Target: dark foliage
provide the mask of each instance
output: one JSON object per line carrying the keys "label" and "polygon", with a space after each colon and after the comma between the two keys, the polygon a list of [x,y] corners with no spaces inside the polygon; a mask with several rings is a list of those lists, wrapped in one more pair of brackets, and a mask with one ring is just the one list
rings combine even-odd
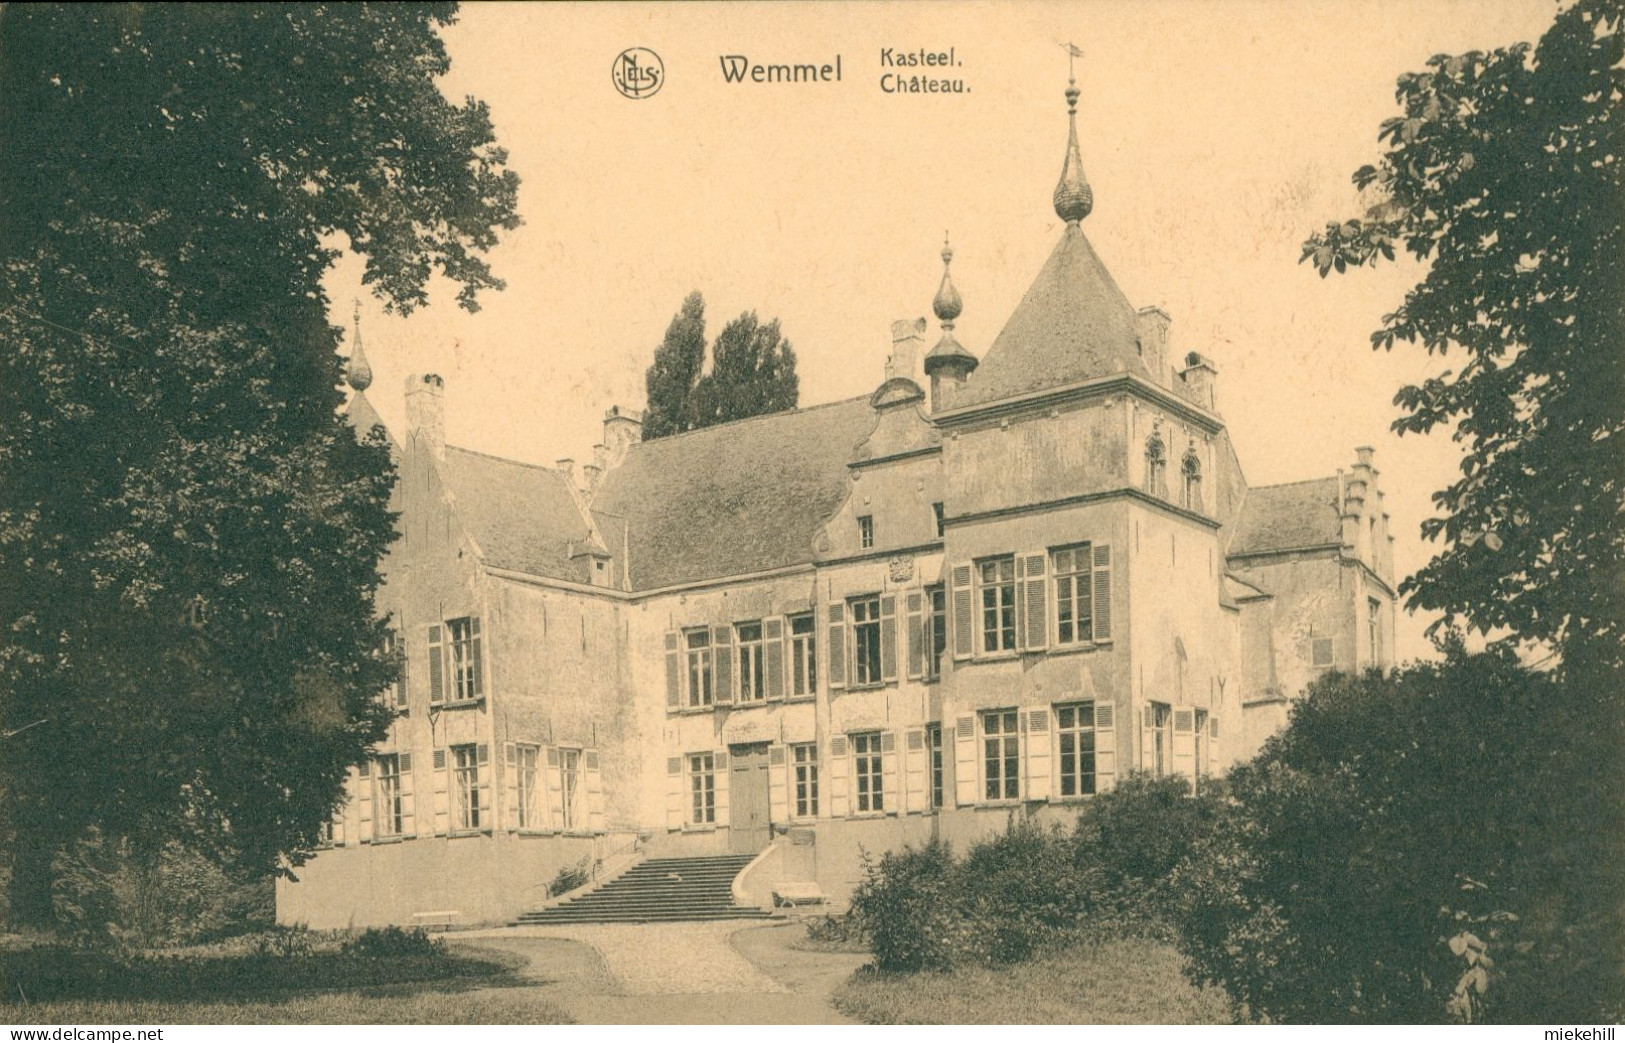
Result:
{"label": "dark foliage", "polygon": [[338,330],[329,324],[321,279],[336,258],[331,236],[366,256],[366,280],[391,308],[421,305],[433,270],[460,284],[463,305],[498,283],[479,256],[516,223],[515,183],[480,102],[447,103],[435,80],[448,66],[439,35],[455,4],[0,5],[0,521],[0,784],[8,806],[11,916],[26,923],[49,922],[57,857],[94,828],[108,838],[137,838],[157,852],[169,837],[267,874],[301,863],[339,799],[343,777],[385,727],[374,697],[394,668],[377,654],[383,628],[373,609],[380,557],[395,533],[387,505],[394,474],[381,439],[355,436],[340,416]]}
{"label": "dark foliage", "polygon": [[1396,96],[1404,112],[1382,123],[1383,157],[1354,176],[1381,199],[1363,219],[1331,224],[1305,244],[1303,258],[1325,273],[1393,258],[1399,246],[1428,263],[1428,273],[1372,336],[1373,345],[1390,349],[1397,339],[1464,356],[1458,369],[1399,391],[1397,432],[1422,434],[1443,427],[1465,446],[1461,477],[1434,497],[1441,515],[1424,522],[1423,535],[1443,542],[1441,553],[1402,585],[1412,607],[1442,611],[1441,627],[1460,620],[1476,628],[1555,646],[1565,668],[1596,679],[1609,713],[1617,714],[1625,634],[1625,454],[1625,130],[1625,9],[1618,0],[1581,0],[1565,5],[1538,44],[1431,58],[1425,71],[1400,77]]}
{"label": "dark foliage", "polygon": [[712,346],[710,371],[703,373],[706,355],[704,301],[697,291],[686,297],[678,314],[674,316],[646,374],[648,401],[642,435],[649,440],[730,421],[792,409],[798,404],[799,388],[793,348],[780,334],[777,320],[763,325],[754,312],[747,312],[726,325]]}
{"label": "dark foliage", "polygon": [[562,866],[549,885],[548,892],[550,896],[558,896],[583,886],[591,879],[592,858],[585,858],[581,862]]}
{"label": "dark foliage", "polygon": [[690,430],[695,427],[692,397],[704,365],[706,351],[704,301],[696,290],[685,298],[678,313],[673,318],[646,374],[647,402],[642,432],[644,439],[656,439]]}
{"label": "dark foliage", "polygon": [[1469,656],[1456,647],[1444,663],[1415,666],[1392,675],[1330,676],[1317,683],[1257,760],[1230,773],[1234,804],[1177,873],[1182,946],[1202,981],[1220,984],[1253,1015],[1287,1022],[1616,1021],[1625,1009],[1625,887],[1618,869],[1625,857],[1625,768],[1616,727],[1590,718],[1587,695],[1520,666],[1508,652]]}

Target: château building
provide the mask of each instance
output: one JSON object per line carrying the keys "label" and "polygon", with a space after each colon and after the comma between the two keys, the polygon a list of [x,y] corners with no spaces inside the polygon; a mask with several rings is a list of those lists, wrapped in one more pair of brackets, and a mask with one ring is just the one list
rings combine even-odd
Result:
{"label": "ch\u00e2teau building", "polygon": [[[389,613],[404,674],[384,697],[398,712],[387,739],[350,778],[351,801],[332,822],[331,845],[278,887],[278,919],[321,927],[431,921],[500,922],[541,904],[558,869],[586,859],[610,872],[634,857],[731,853],[758,856],[733,884],[738,900],[756,904],[788,884],[812,885],[839,903],[860,877],[860,848],[874,853],[938,837],[963,845],[1023,815],[1063,820],[1132,770],[1204,780],[1251,753],[1284,722],[1288,703],[1319,673],[1388,663],[1395,603],[1390,526],[1370,449],[1357,449],[1348,469],[1308,482],[1249,487],[1222,415],[1213,360],[1171,348],[1167,313],[1130,305],[1084,234],[1093,198],[1081,166],[1073,89],[1068,90],[1070,136],[1053,203],[1065,230],[993,343],[963,346],[953,331],[963,306],[944,247],[934,335],[924,319],[894,322],[872,394],[642,442],[638,412],[612,407],[590,462],[537,466],[448,445],[443,381],[432,373],[407,379],[405,429],[394,438],[400,535],[387,560],[379,607]],[[363,432],[380,423],[365,393],[371,376],[358,342],[350,367],[351,420]]]}

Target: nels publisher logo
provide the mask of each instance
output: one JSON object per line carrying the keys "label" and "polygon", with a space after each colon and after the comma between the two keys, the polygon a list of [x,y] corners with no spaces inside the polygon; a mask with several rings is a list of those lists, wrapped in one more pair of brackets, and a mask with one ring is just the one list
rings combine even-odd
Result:
{"label": "nels publisher logo", "polygon": [[612,69],[612,80],[615,86],[624,96],[634,99],[647,98],[658,92],[664,82],[664,69],[662,59],[654,52],[646,48],[634,47],[621,52],[615,59]]}

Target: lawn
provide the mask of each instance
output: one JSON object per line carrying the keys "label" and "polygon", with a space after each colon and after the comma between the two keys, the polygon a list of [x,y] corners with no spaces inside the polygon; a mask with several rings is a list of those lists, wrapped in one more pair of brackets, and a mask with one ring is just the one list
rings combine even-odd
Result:
{"label": "lawn", "polygon": [[557,1006],[531,999],[527,989],[484,989],[476,991],[416,991],[396,987],[385,989],[291,993],[248,1000],[147,1001],[135,1000],[60,1001],[45,1003],[0,1003],[0,1024],[51,1027],[67,1024],[135,1024],[565,1024],[571,1021]]}
{"label": "lawn", "polygon": [[1186,979],[1178,952],[1167,943],[1131,939],[1089,944],[1043,953],[1029,962],[998,968],[973,967],[944,972],[888,975],[861,969],[833,995],[836,1007],[848,1016],[870,1024],[1224,1024],[1232,1022],[1224,995],[1218,990],[1197,988]]}

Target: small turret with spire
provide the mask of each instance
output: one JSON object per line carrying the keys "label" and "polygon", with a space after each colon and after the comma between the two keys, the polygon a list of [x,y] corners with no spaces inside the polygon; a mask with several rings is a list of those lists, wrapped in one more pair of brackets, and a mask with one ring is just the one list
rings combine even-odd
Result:
{"label": "small turret with spire", "polygon": [[371,385],[373,374],[363,349],[360,322],[360,311],[359,300],[356,300],[354,314],[354,344],[345,369],[345,378],[348,385],[358,393],[365,391]]}
{"label": "small turret with spire", "polygon": [[963,301],[951,278],[952,247],[946,237],[941,255],[944,266],[944,273],[933,303],[933,311],[942,326],[942,337],[924,359],[924,369],[931,382],[931,408],[935,413],[952,404],[953,390],[962,384],[979,363],[976,357],[959,344],[953,333],[955,321],[962,312]]}

